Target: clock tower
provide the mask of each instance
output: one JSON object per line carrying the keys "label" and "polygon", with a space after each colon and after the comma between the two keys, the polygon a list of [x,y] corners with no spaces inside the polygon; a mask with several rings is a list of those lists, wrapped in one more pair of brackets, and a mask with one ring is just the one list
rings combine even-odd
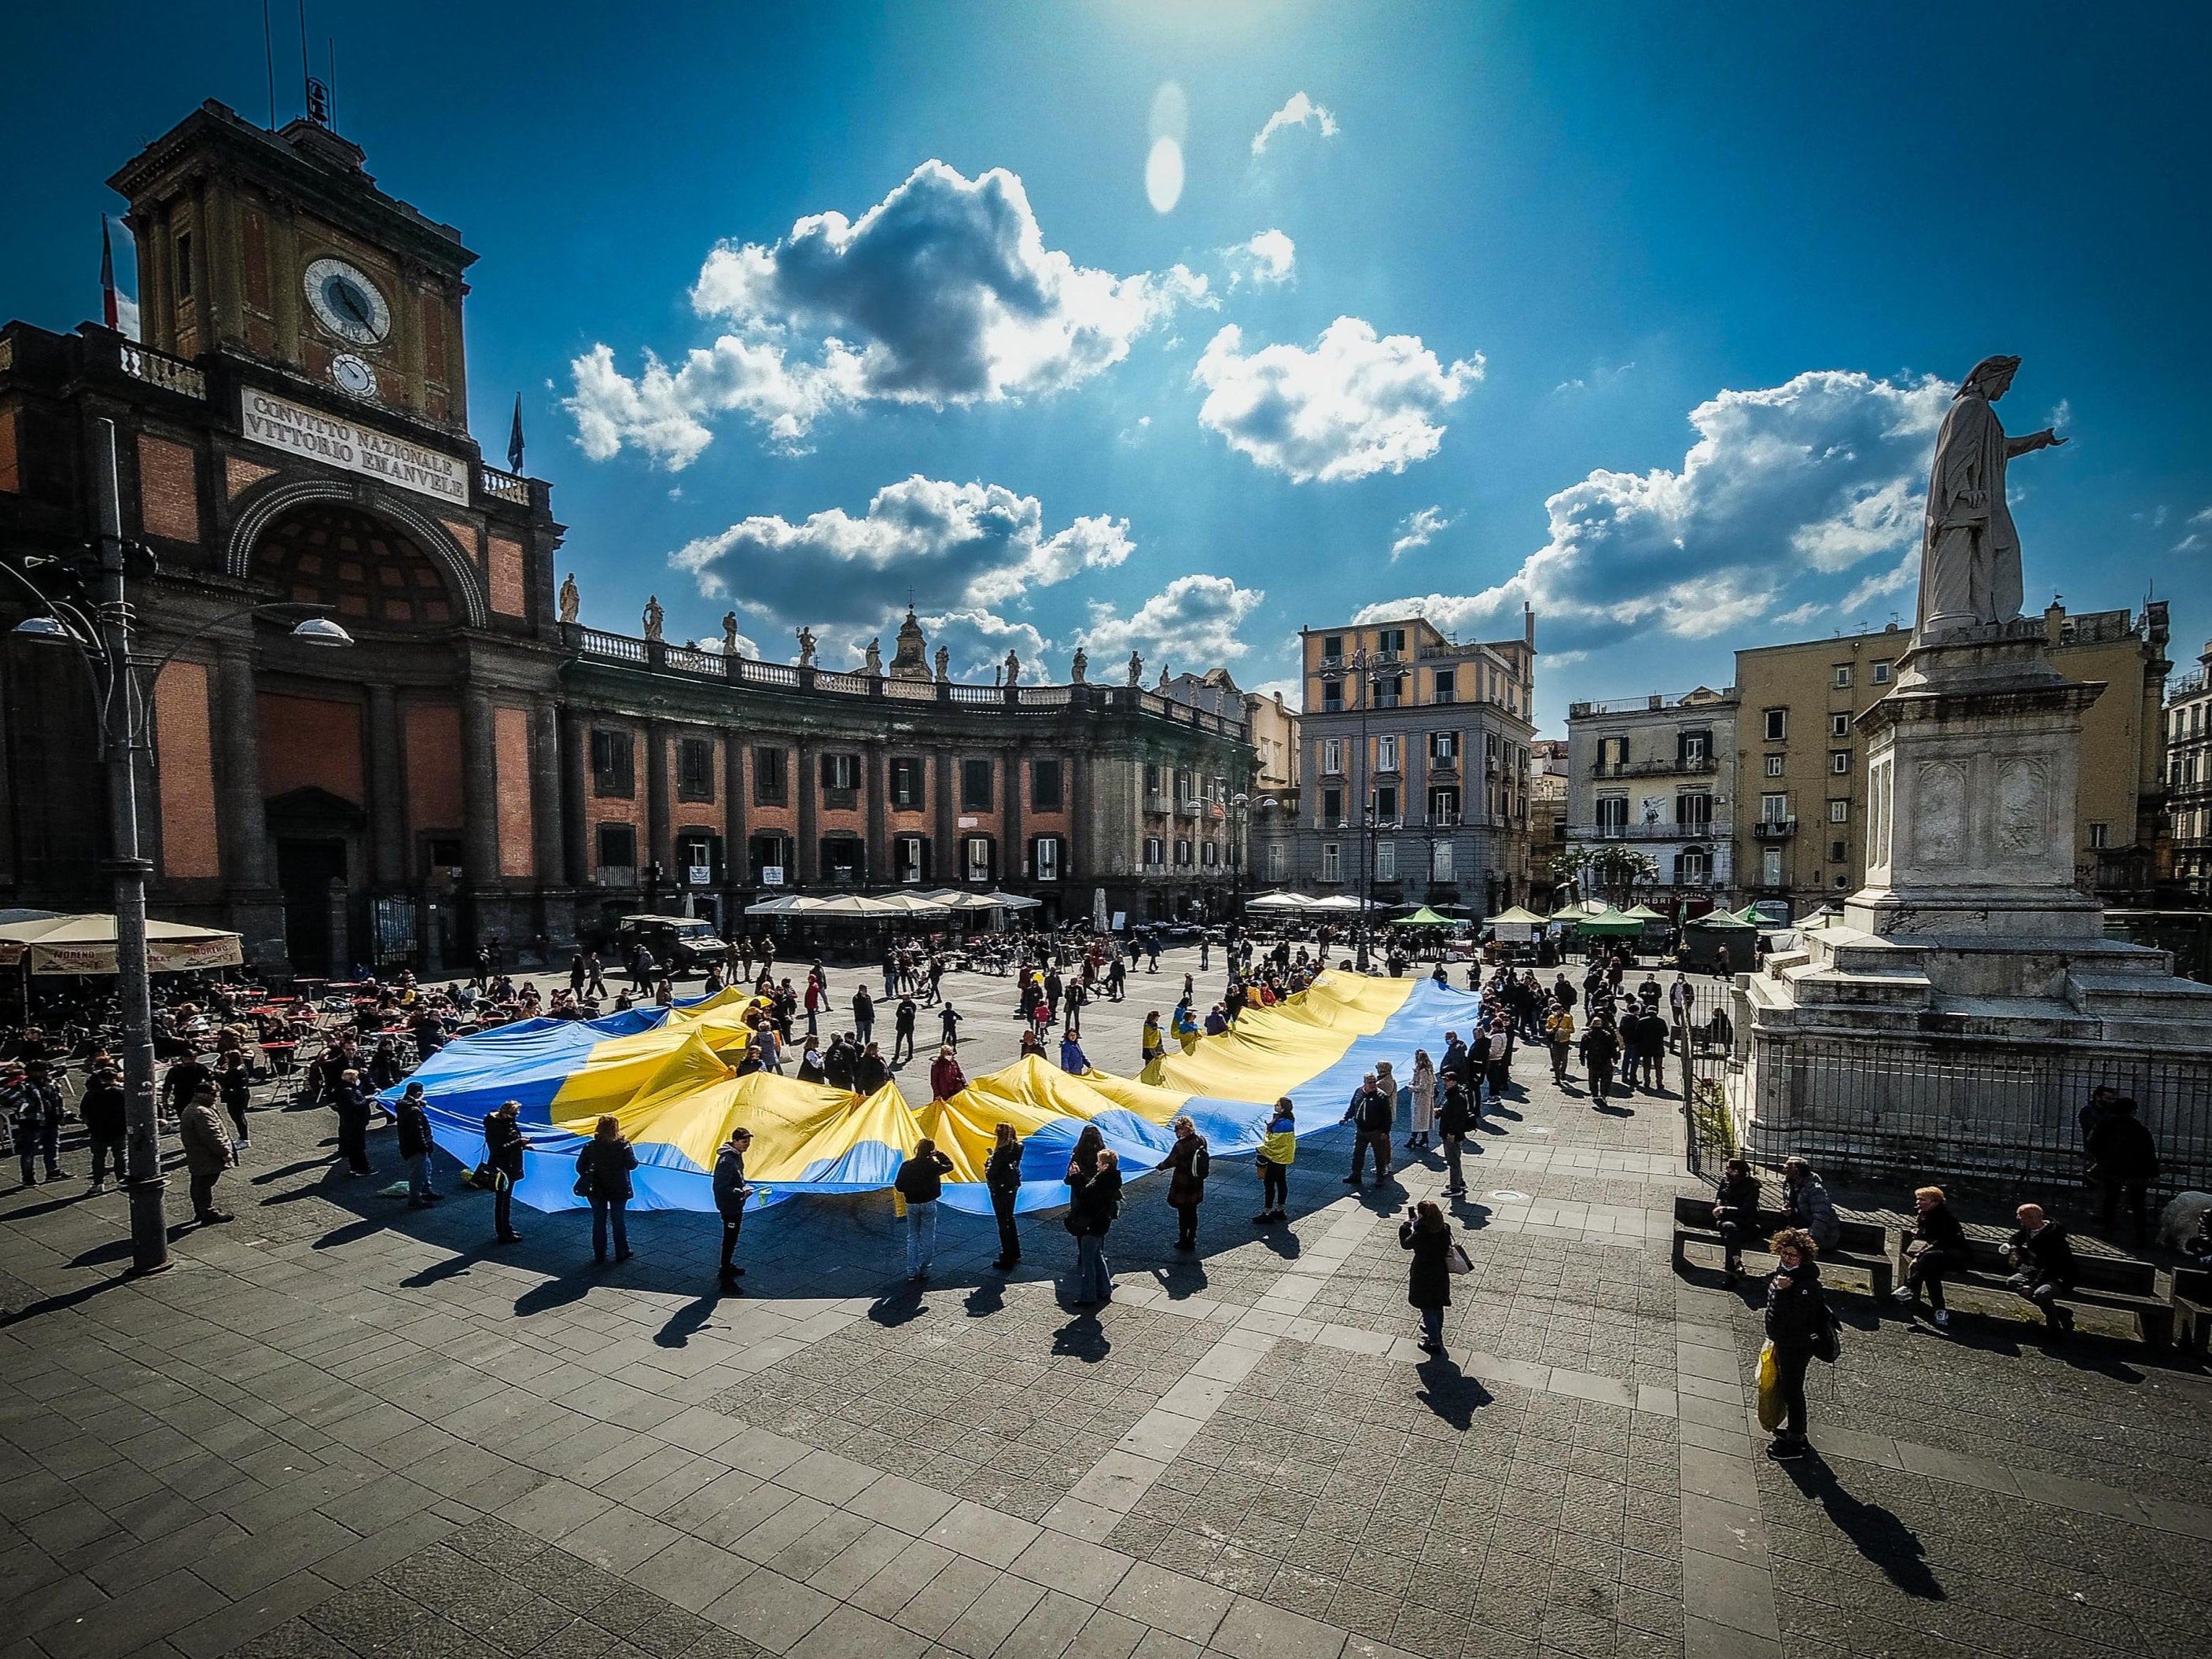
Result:
{"label": "clock tower", "polygon": [[352,398],[458,432],[465,431],[463,273],[476,258],[455,231],[377,189],[360,149],[329,129],[303,118],[270,133],[211,100],[143,151],[109,181],[131,204],[125,221],[137,240],[142,334],[145,344],[189,360],[213,351],[295,373]]}

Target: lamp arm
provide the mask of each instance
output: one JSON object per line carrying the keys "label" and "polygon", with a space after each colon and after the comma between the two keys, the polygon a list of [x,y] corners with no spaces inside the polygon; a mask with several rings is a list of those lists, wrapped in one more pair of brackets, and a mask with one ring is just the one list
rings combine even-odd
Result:
{"label": "lamp arm", "polygon": [[161,672],[185,648],[224,623],[244,617],[286,611],[299,612],[303,622],[313,616],[330,614],[333,606],[302,602],[276,602],[236,610],[212,618],[183,637],[161,658],[149,665],[134,663],[133,666],[150,666],[152,680],[157,681]]}

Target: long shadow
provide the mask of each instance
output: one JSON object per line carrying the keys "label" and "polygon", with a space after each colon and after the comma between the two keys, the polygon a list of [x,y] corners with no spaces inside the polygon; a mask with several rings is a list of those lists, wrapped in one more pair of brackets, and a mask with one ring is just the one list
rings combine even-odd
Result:
{"label": "long shadow", "polygon": [[1633,1107],[1620,1105],[1611,1100],[1596,1103],[1593,1109],[1603,1115],[1621,1118],[1630,1118],[1638,1115]]}
{"label": "long shadow", "polygon": [[250,1177],[248,1183],[258,1186],[266,1185],[287,1176],[329,1164],[329,1159],[323,1157],[296,1161],[283,1167],[270,1170]]}
{"label": "long shadow", "polygon": [[1907,1595],[1933,1601],[1948,1599],[1927,1561],[1925,1549],[1917,1534],[1888,1508],[1863,1501],[1844,1488],[1831,1467],[1818,1458],[1784,1464],[1789,1478],[1804,1494],[1819,1501],[1830,1518],[1866,1559]]}
{"label": "long shadow", "polygon": [[1486,1226],[1493,1212],[1492,1206],[1465,1197],[1458,1197],[1449,1200],[1449,1211],[1454,1218],[1460,1220],[1466,1230],[1479,1231]]}
{"label": "long shadow", "polygon": [[1055,1355],[1066,1355],[1092,1364],[1103,1360],[1111,1352],[1112,1345],[1097,1317],[1089,1313],[1078,1313],[1069,1322],[1054,1332],[1052,1352]]}
{"label": "long shadow", "polygon": [[911,1281],[902,1281],[896,1287],[878,1297],[868,1310],[867,1318],[888,1328],[902,1325],[927,1313],[922,1285]]}
{"label": "long shadow", "polygon": [[669,1348],[687,1347],[690,1338],[708,1324],[721,1299],[720,1290],[700,1296],[676,1310],[654,1334],[653,1340],[656,1346]]}
{"label": "long shadow", "polygon": [[488,1243],[453,1255],[398,1281],[400,1286],[410,1288],[427,1288],[453,1279],[466,1275],[479,1262],[490,1259],[494,1247]]}
{"label": "long shadow", "polygon": [[11,1310],[0,1310],[0,1328],[27,1322],[50,1313],[64,1311],[107,1291],[131,1282],[131,1275],[121,1274],[67,1291],[55,1294]]}
{"label": "long shadow", "polygon": [[1447,1355],[1433,1355],[1415,1367],[1423,1385],[1416,1395],[1433,1413],[1455,1429],[1463,1432],[1470,1428],[1475,1410],[1492,1403],[1494,1397],[1478,1379],[1466,1373]]}
{"label": "long shadow", "polygon": [[36,1218],[69,1208],[82,1202],[92,1195],[88,1187],[80,1188],[70,1197],[48,1200],[7,1212],[5,1218],[11,1223],[27,1222]]}
{"label": "long shadow", "polygon": [[1211,1283],[1202,1257],[1194,1253],[1187,1256],[1181,1254],[1150,1269],[1150,1275],[1157,1286],[1176,1301],[1202,1294]]}
{"label": "long shadow", "polygon": [[1004,1290],[1005,1279],[994,1275],[980,1282],[963,1299],[964,1310],[968,1316],[975,1318],[987,1317],[1003,1310],[1005,1304]]}
{"label": "long shadow", "polygon": [[562,1275],[550,1277],[516,1298],[513,1309],[517,1316],[525,1317],[573,1304],[584,1299],[595,1273],[592,1263],[573,1267]]}
{"label": "long shadow", "polygon": [[388,1218],[379,1217],[363,1217],[338,1226],[313,1242],[311,1248],[319,1250],[339,1248],[362,1239],[390,1230]]}

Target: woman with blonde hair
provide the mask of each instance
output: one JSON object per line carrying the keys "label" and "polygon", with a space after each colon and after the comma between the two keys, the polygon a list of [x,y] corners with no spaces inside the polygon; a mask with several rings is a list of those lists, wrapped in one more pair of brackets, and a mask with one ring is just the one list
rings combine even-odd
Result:
{"label": "woman with blonde hair", "polygon": [[617,1263],[625,1261],[632,1255],[626,1240],[625,1209],[633,1194],[631,1173],[639,1164],[634,1148],[622,1133],[619,1117],[605,1114],[598,1118],[594,1134],[578,1154],[574,1193],[588,1201],[592,1211],[594,1259],[599,1265],[606,1262],[609,1225],[611,1221]]}
{"label": "woman with blonde hair", "polygon": [[1429,1150],[1436,1118],[1437,1096],[1437,1074],[1426,1050],[1416,1048],[1409,1086],[1411,1110],[1411,1132],[1406,1144],[1407,1149]]}

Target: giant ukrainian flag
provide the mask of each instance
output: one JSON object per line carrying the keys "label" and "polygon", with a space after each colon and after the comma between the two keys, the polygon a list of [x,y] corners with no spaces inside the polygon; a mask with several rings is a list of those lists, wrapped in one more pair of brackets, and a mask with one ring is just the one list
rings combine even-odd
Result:
{"label": "giant ukrainian flag", "polygon": [[1249,1009],[1234,1027],[1184,1054],[1171,1044],[1158,1086],[1097,1072],[1069,1075],[1034,1057],[973,1080],[953,1098],[912,1106],[895,1082],[868,1097],[768,1073],[733,1075],[745,1043],[746,993],[736,989],[674,1010],[637,1009],[590,1023],[536,1019],[451,1042],[413,1075],[424,1085],[434,1137],[443,1149],[471,1166],[483,1157],[482,1119],[506,1099],[516,1099],[532,1153],[516,1196],[542,1211],[574,1207],[574,1158],[603,1113],[617,1116],[639,1158],[634,1207],[712,1211],[711,1173],[717,1147],[739,1123],[754,1132],[746,1174],[769,1201],[803,1193],[851,1193],[887,1188],[919,1139],[927,1135],[954,1163],[943,1197],[953,1208],[983,1214],[991,1207],[981,1177],[998,1122],[1011,1123],[1024,1142],[1020,1211],[1065,1203],[1066,1162],[1083,1125],[1095,1122],[1131,1177],[1158,1166],[1173,1144],[1173,1119],[1188,1114],[1217,1157],[1258,1151],[1275,1100],[1293,1100],[1302,1135],[1335,1127],[1364,1073],[1389,1060],[1404,1080],[1417,1048],[1439,1060],[1448,1030],[1472,1036],[1475,998],[1437,982],[1326,973],[1285,1005]]}

